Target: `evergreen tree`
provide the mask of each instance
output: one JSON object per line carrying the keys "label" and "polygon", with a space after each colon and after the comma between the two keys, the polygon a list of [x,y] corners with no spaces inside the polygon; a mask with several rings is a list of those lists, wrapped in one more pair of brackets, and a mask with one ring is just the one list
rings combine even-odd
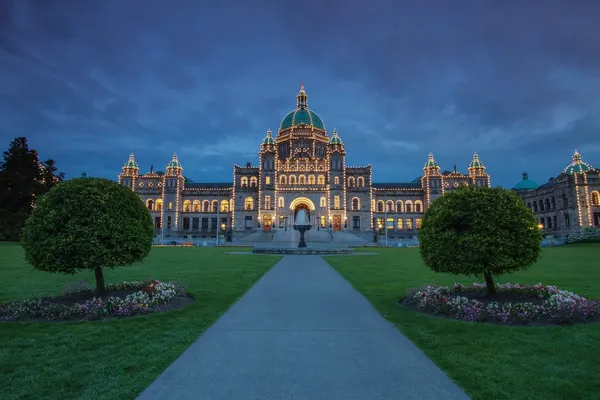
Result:
{"label": "evergreen tree", "polygon": [[36,198],[42,195],[63,178],[63,173],[57,174],[54,160],[48,160],[44,163],[40,163],[37,151],[29,148],[26,137],[17,137],[10,144],[8,150],[3,153],[3,158],[0,162],[0,240],[19,240],[21,230],[33,207]]}

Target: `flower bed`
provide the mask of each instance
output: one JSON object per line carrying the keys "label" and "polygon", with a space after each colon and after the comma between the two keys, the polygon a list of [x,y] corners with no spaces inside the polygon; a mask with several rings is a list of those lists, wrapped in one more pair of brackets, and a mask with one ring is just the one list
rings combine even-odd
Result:
{"label": "flower bed", "polygon": [[403,304],[418,311],[447,316],[466,321],[501,323],[505,324],[566,324],[582,322],[600,321],[600,300],[592,301],[568,291],[560,290],[553,286],[545,286],[541,284],[526,286],[518,284],[502,284],[496,286],[497,297],[493,298],[486,296],[486,284],[475,283],[471,286],[464,286],[458,283],[451,287],[431,286],[410,289],[407,295],[403,300]]}
{"label": "flower bed", "polygon": [[13,302],[0,304],[0,321],[20,321],[43,320],[55,321],[60,320],[96,320],[108,317],[128,316],[160,311],[177,299],[187,299],[186,303],[192,302],[190,298],[186,297],[186,288],[183,284],[176,282],[161,282],[154,279],[149,281],[127,282],[106,285],[107,295],[103,298],[96,298],[93,291],[85,285],[78,290],[65,290],[65,296]]}

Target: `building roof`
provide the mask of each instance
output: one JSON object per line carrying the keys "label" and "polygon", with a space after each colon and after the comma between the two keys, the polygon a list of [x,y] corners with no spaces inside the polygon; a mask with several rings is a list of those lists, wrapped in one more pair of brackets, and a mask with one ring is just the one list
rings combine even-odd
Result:
{"label": "building roof", "polygon": [[528,175],[525,171],[522,176],[522,180],[516,184],[513,188],[513,189],[518,190],[534,190],[539,188],[539,185],[535,182],[531,180],[529,180]]}
{"label": "building roof", "polygon": [[397,183],[373,183],[373,188],[378,189],[390,189],[401,188],[399,189],[407,188],[416,189],[416,188],[420,189],[421,188],[421,184],[420,180],[418,181],[409,182]]}
{"label": "building roof", "polygon": [[303,126],[310,127],[325,131],[323,120],[314,112],[308,109],[307,102],[308,97],[302,84],[301,88],[297,96],[297,108],[286,115],[281,122],[279,130],[285,130],[290,128]]}
{"label": "building roof", "polygon": [[343,143],[341,139],[338,134],[337,130],[335,128],[333,131],[333,135],[330,140],[330,143],[333,144],[337,144],[342,145]]}
{"label": "building roof", "polygon": [[207,189],[223,189],[232,188],[232,183],[222,183],[200,182],[193,182],[191,183],[186,183],[186,188]]}

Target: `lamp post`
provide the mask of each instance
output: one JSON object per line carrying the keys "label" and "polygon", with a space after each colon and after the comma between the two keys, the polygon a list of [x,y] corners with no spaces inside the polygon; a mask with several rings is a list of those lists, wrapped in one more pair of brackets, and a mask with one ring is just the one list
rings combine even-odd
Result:
{"label": "lamp post", "polygon": [[161,240],[160,244],[163,245],[164,243],[164,206],[161,202]]}

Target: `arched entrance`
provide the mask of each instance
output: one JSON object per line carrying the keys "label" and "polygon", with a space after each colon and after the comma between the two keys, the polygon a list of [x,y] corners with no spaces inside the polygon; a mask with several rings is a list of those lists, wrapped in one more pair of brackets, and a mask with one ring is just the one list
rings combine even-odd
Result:
{"label": "arched entrance", "polygon": [[263,216],[263,231],[268,232],[270,232],[272,228],[272,216],[269,214]]}

